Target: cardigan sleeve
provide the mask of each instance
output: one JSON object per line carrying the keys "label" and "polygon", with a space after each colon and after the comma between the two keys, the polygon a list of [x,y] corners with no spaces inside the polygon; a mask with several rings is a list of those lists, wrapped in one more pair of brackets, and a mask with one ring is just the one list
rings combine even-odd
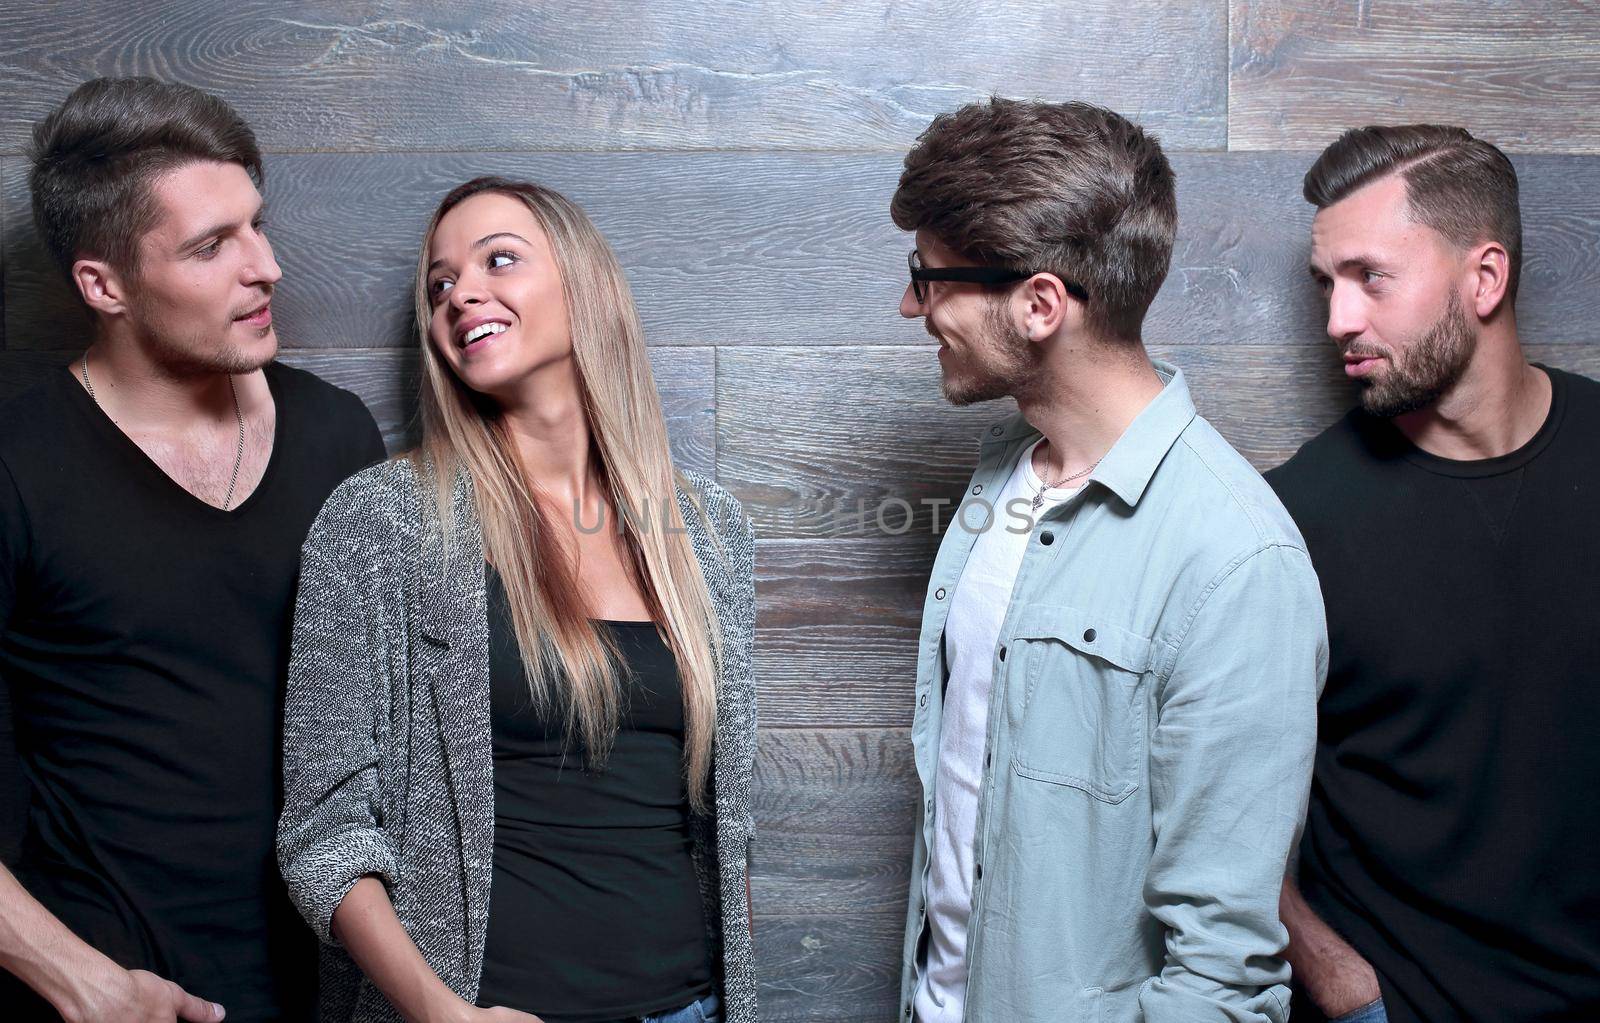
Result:
{"label": "cardigan sleeve", "polygon": [[[733,794],[739,822],[748,837],[755,837],[748,775],[755,753],[757,730],[756,686],[753,676],[753,649],[756,619],[756,601],[754,571],[755,540],[752,522],[738,500],[723,487],[701,474],[686,471],[681,474],[693,489],[692,497],[716,547],[715,569],[707,565],[707,579],[717,606],[723,640],[722,682],[738,693],[732,703],[738,710],[726,724],[732,732],[721,740],[738,747],[737,762],[743,764],[738,791]],[[693,535],[697,526],[691,519],[690,531]]]}
{"label": "cardigan sleeve", "polygon": [[[752,522],[730,494],[732,521],[725,536],[732,554],[731,567],[728,635],[732,641],[727,656],[729,676],[748,694],[745,703],[746,715],[741,730],[750,748],[747,758],[753,767],[758,730],[757,690],[753,672],[753,653],[756,613],[754,566],[755,543]],[[753,805],[747,798],[744,810],[744,824],[749,838],[753,843],[755,836]]]}
{"label": "cardigan sleeve", "polygon": [[292,633],[292,651],[285,698],[284,737],[284,807],[278,827],[278,861],[293,902],[321,940],[332,944],[331,923],[334,912],[360,877],[375,875],[393,888],[398,864],[394,844],[384,825],[380,782],[389,708],[381,560],[369,535],[379,517],[350,498],[355,478],[336,491],[318,517],[305,544]]}

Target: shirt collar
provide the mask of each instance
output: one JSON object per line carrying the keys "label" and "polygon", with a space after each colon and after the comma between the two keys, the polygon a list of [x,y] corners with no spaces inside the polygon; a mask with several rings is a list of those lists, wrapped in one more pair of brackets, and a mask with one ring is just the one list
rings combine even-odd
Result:
{"label": "shirt collar", "polygon": [[[1197,414],[1182,372],[1172,364],[1153,360],[1153,366],[1163,382],[1163,389],[1139,414],[1107,453],[1085,482],[1099,482],[1130,507],[1136,506],[1164,457]],[[992,428],[985,440],[987,444],[1004,444],[1023,438],[1035,438],[1040,434],[1017,412]]]}

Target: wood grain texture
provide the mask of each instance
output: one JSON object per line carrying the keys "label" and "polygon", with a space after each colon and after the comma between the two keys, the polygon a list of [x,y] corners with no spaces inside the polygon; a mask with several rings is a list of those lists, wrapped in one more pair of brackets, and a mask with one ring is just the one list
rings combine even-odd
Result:
{"label": "wood grain texture", "polygon": [[991,94],[1103,102],[1154,131],[1179,175],[1180,228],[1170,273],[1145,325],[1154,353],[1183,367],[1200,410],[1260,469],[1278,463],[1354,401],[1323,332],[1323,303],[1305,274],[1311,216],[1299,186],[1317,151],[1351,124],[1435,120],[1460,123],[1517,155],[1526,233],[1519,321],[1531,358],[1600,377],[1600,160],[1600,96],[1600,14],[1592,0],[1313,3],[1308,0],[1046,0],[781,3],[777,0],[662,0],[650,4],[287,0],[88,0],[73,6],[25,0],[0,12],[0,401],[54,370],[88,337],[88,322],[38,245],[28,214],[23,153],[29,127],[80,81],[98,74],[152,73],[218,92],[251,120],[268,155],[269,230],[286,275],[274,302],[285,358],[361,395],[394,451],[415,441],[416,377],[408,296],[422,224],[449,187],[484,172],[541,180],[581,202],[613,245],[636,293],[677,461],[721,476],[757,521],[759,741],[752,885],[763,1018],[851,1023],[897,1019],[898,962],[919,789],[908,736],[921,607],[939,537],[925,502],[960,499],[985,426],[1008,413],[1009,403],[955,410],[939,397],[937,364],[922,325],[896,316],[909,240],[887,218],[904,151],[936,113]]}
{"label": "wood grain texture", "polygon": [[[586,207],[626,268],[651,344],[882,341],[923,335],[895,317],[909,241],[890,222],[887,211],[900,167],[892,156],[742,154],[403,154],[399,155],[295,155],[272,158],[267,167],[268,232],[285,275],[275,300],[275,318],[285,342],[302,347],[408,347],[415,342],[410,293],[420,236],[435,205],[450,188],[483,173],[531,179],[561,190]],[[12,347],[54,347],[52,325],[83,322],[83,315],[36,239],[29,216],[24,161],[0,159],[10,244],[6,251],[7,335]]]}
{"label": "wood grain texture", "polygon": [[[900,168],[892,154],[490,154],[290,155],[270,159],[267,180],[269,231],[285,275],[274,304],[281,338],[295,347],[410,347],[414,342],[409,293],[417,243],[432,207],[449,188],[483,172],[528,177],[565,191],[587,208],[627,269],[651,344],[917,344],[927,341],[921,326],[896,315],[910,239],[891,224],[886,211]],[[1181,224],[1171,270],[1146,323],[1146,338],[1156,344],[1319,344],[1322,339],[1322,299],[1305,274],[1312,210],[1300,197],[1300,182],[1312,154],[1177,154]],[[1526,261],[1520,305],[1523,336],[1544,343],[1590,343],[1600,312],[1600,162],[1580,157],[1521,157]],[[62,330],[87,321],[36,240],[28,211],[24,160],[0,158],[0,189],[3,193],[5,336],[11,348],[62,348]]]}
{"label": "wood grain texture", "polygon": [[753,849],[753,900],[757,916],[795,916],[872,912],[903,913],[907,899],[912,833],[919,790],[908,732],[904,729],[803,729],[762,727],[756,766],[755,808],[758,834]]}
{"label": "wood grain texture", "polygon": [[759,540],[757,558],[758,634],[754,657],[762,723],[770,725],[832,727],[867,725],[910,725],[916,648],[927,579],[939,539],[927,531],[897,537],[872,536],[829,540]]}
{"label": "wood grain texture", "polygon": [[[942,402],[934,348],[746,348],[718,351],[718,475],[744,503],[764,538],[878,537],[889,533],[926,537],[932,533],[933,500],[956,501],[971,474],[982,429],[1010,413],[1010,401],[956,409]],[[1343,381],[1331,343],[1322,347],[1213,345],[1153,346],[1151,354],[1183,368],[1198,408],[1258,469],[1275,466],[1354,403],[1354,391]],[[1600,368],[1600,347],[1584,345],[1529,345],[1530,356],[1593,376]],[[783,403],[773,400],[776,386],[783,387]],[[912,506],[908,530],[904,504]]]}
{"label": "wood grain texture", "polygon": [[97,75],[149,73],[213,90],[236,106],[269,150],[902,149],[941,110],[992,94],[1087,99],[1137,114],[1176,146],[1221,149],[1225,137],[1227,29],[1225,0],[1173,5],[1160,0],[1012,1],[1003,5],[924,0],[890,5],[731,0],[622,3],[384,0],[361,4],[263,0],[220,4],[194,0],[90,0],[64,12],[51,3],[12,4],[0,11],[0,37],[9,41],[2,66],[11,100],[0,112],[0,150],[20,152],[30,126],[81,81]]}
{"label": "wood grain texture", "polygon": [[[413,353],[396,349],[370,350],[322,350],[284,349],[279,356],[284,362],[307,370],[360,396],[375,417],[391,454],[415,445],[419,437],[416,416],[417,371]],[[651,349],[651,362],[667,423],[674,457],[681,467],[707,473],[715,472],[713,399],[714,353],[710,348],[683,348]],[[0,401],[22,391],[75,358],[78,352],[40,351],[0,351]]]}
{"label": "wood grain texture", "polygon": [[1318,0],[1231,0],[1229,149],[1321,149],[1348,127],[1373,123],[1457,123],[1509,151],[1600,153],[1600,121],[1593,114],[1600,97],[1600,12],[1590,0],[1541,0],[1524,3],[1487,3],[1482,0],[1410,0],[1331,4]]}
{"label": "wood grain texture", "polygon": [[754,925],[761,1018],[766,1021],[804,1021],[808,1023],[883,1023],[896,1019],[904,918],[896,914],[852,914],[808,917],[757,917]]}

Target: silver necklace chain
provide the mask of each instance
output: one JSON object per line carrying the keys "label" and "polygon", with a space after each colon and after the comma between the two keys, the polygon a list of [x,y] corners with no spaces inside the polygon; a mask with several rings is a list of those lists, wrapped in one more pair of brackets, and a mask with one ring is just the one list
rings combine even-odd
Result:
{"label": "silver necklace chain", "polygon": [[1103,459],[1104,455],[1091,464],[1083,469],[1063,477],[1053,483],[1046,483],[1034,496],[1032,500],[1032,511],[1037,512],[1043,503],[1046,491],[1059,488],[1065,484],[1084,476],[1093,471]]}
{"label": "silver necklace chain", "polygon": [[[225,511],[230,508],[241,468],[245,442],[245,431],[241,408],[237,396],[233,376],[229,373],[228,380],[238,427],[238,436],[235,460],[227,491],[221,509]],[[87,354],[81,359],[81,375],[87,392],[98,408],[105,411],[98,399],[91,382],[87,365]]]}

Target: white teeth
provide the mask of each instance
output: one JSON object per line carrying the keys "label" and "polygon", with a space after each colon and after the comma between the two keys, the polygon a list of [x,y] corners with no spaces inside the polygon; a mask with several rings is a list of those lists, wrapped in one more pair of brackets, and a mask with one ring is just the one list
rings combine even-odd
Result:
{"label": "white teeth", "polygon": [[502,333],[508,328],[504,323],[489,322],[479,325],[471,330],[463,337],[462,345],[469,345],[477,340],[490,335]]}

